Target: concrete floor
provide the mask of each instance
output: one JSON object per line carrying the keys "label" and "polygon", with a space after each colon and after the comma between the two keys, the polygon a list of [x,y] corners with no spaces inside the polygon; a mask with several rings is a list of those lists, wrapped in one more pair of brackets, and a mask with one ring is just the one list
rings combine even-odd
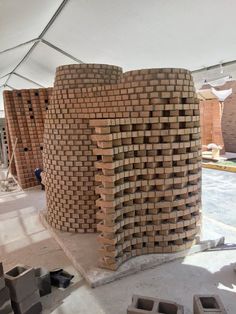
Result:
{"label": "concrete floor", "polygon": [[[34,266],[40,265],[50,268],[62,267],[75,275],[72,285],[65,290],[54,289],[52,295],[43,298],[44,314],[50,313],[57,314],[119,314],[126,313],[127,306],[131,301],[132,293],[169,299],[185,305],[185,314],[192,314],[192,300],[193,294],[208,293],[220,295],[229,314],[236,314],[236,274],[233,270],[236,259],[236,230],[234,209],[236,174],[207,169],[203,169],[203,204],[204,212],[211,228],[225,236],[227,244],[223,247],[200,253],[144,271],[109,284],[93,289],[89,288],[80,275],[74,269],[60,248],[41,224],[38,217],[38,211],[45,207],[45,195],[43,191],[36,189],[25,191],[17,191],[9,193],[0,192],[0,258],[3,262],[6,271],[17,263],[23,263]],[[227,189],[225,193],[220,192],[223,185]]]}
{"label": "concrete floor", "polygon": [[202,192],[202,200],[203,204],[204,212],[207,216],[224,223],[232,226],[236,227],[236,173],[234,173],[209,169],[203,169]]}

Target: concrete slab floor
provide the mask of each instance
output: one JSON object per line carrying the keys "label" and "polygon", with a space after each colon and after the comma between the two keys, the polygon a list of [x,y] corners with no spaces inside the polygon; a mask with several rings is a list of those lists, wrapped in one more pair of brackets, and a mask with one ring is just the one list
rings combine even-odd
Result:
{"label": "concrete slab floor", "polygon": [[236,173],[233,173],[225,171],[221,171],[210,169],[203,169],[202,186],[202,207],[206,215],[214,219],[222,222],[229,225],[236,227],[236,210],[235,206],[236,202]]}
{"label": "concrete slab floor", "polygon": [[[41,224],[38,217],[38,210],[45,207],[45,193],[39,189],[0,194],[0,260],[4,261],[5,271],[18,263],[24,263],[34,266],[39,265],[50,268],[62,267],[76,275],[71,287],[63,291],[54,288],[53,294],[42,299],[44,307],[44,314],[81,314],[118,314],[125,313],[133,293],[164,298],[176,301],[184,305],[186,314],[192,314],[192,300],[193,294],[208,293],[214,293],[219,294],[229,314],[236,314],[236,274],[233,270],[236,259],[236,227],[225,224],[225,220],[217,221],[220,216],[211,215],[208,219],[211,227],[225,236],[229,244],[223,247],[192,255],[133,275],[95,289],[90,289],[76,272],[60,248]],[[207,196],[211,199],[218,192],[218,188],[211,185],[211,193]],[[224,198],[221,192],[221,199],[218,195],[216,206],[224,203]],[[205,187],[205,173],[213,170],[203,169],[203,194]],[[231,176],[229,180],[235,181],[236,174],[230,172]],[[231,193],[232,200],[235,194],[235,188]],[[224,204],[223,212],[231,209],[226,208]],[[218,177],[215,173],[212,177]],[[203,198],[203,207],[205,202]],[[231,206],[229,202],[226,203]]]}
{"label": "concrete slab floor", "polygon": [[162,254],[147,254],[132,258],[124,263],[115,271],[106,270],[98,267],[99,256],[98,252],[99,246],[97,239],[97,234],[83,234],[63,232],[56,230],[49,225],[46,220],[46,211],[40,211],[40,220],[53,237],[61,247],[76,269],[85,279],[91,287],[97,287],[144,270],[149,269],[167,262],[193,254],[204,251],[211,248],[215,248],[220,245],[224,244],[224,238],[217,233],[211,230],[209,226],[208,221],[202,220],[201,232],[198,243],[187,250],[179,252]]}

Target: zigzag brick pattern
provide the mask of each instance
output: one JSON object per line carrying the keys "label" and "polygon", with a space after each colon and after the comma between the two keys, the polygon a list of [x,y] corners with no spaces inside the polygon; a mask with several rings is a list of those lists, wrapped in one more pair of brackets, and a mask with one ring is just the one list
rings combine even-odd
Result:
{"label": "zigzag brick pattern", "polygon": [[9,160],[12,153],[12,151],[16,138],[18,139],[14,158],[14,162],[11,169],[12,173],[16,175],[18,182],[22,188],[27,188],[32,187],[38,184],[34,175],[34,170],[37,166],[43,168],[43,159],[42,157],[43,143],[44,121],[49,102],[49,98],[52,90],[51,88],[47,88],[43,89],[36,89],[5,91],[4,94],[4,103],[8,134],[9,152]]}
{"label": "zigzag brick pattern", "polygon": [[[124,261],[133,256],[150,253],[169,253],[183,250],[188,248],[192,245],[198,230],[197,225],[199,221],[200,157],[198,128],[170,128],[167,132],[163,125],[166,121],[164,111],[175,112],[177,122],[186,123],[189,119],[190,115],[184,116],[185,111],[189,115],[189,108],[195,109],[196,105],[180,104],[160,106],[163,112],[162,117],[104,120],[94,120],[97,134],[92,137],[97,141],[98,148],[93,151],[102,159],[95,164],[98,170],[96,177],[99,184],[95,191],[102,197],[96,202],[100,210],[96,217],[102,221],[97,225],[100,232],[99,240],[102,245],[100,252],[102,256],[101,265],[108,268],[115,269]],[[184,111],[180,117],[176,111]]]}
{"label": "zigzag brick pattern", "polygon": [[190,72],[183,69],[152,69],[132,71],[122,74],[121,68],[105,65],[84,64],[58,67],[52,97],[45,125],[45,144],[44,155],[45,179],[48,209],[47,218],[52,226],[65,231],[86,232],[94,232],[98,229],[101,246],[101,266],[110,269],[115,269],[123,262],[133,256],[150,253],[176,252],[190,247],[193,243],[198,230],[200,215],[200,203],[201,151],[199,106]]}

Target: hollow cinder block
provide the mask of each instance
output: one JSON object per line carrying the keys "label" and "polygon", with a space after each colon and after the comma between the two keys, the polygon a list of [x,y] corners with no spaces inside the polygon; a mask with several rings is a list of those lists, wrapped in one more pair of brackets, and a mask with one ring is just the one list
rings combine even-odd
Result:
{"label": "hollow cinder block", "polygon": [[51,283],[50,274],[48,270],[44,268],[35,268],[35,274],[36,280],[40,295],[40,297],[44,296],[51,293]]}
{"label": "hollow cinder block", "polygon": [[30,295],[29,294],[26,298],[19,302],[16,302],[12,301],[12,307],[14,311],[15,314],[27,314],[25,313],[32,314],[37,314],[42,312],[42,306],[40,300],[39,292],[37,291],[36,291]]}
{"label": "hollow cinder block", "polygon": [[154,307],[156,307],[156,299],[149,297],[134,295],[132,298],[132,303],[129,307],[128,305],[127,314],[139,314],[154,313]]}
{"label": "hollow cinder block", "polygon": [[2,262],[0,262],[0,277],[2,277],[4,275]]}
{"label": "hollow cinder block", "polygon": [[218,295],[194,295],[193,300],[193,313],[196,314],[227,314],[227,313],[221,300]]}
{"label": "hollow cinder block", "polygon": [[34,269],[28,266],[19,265],[17,266],[16,266],[10,270],[5,274],[5,280],[6,284],[10,291],[11,300],[15,302],[20,302],[25,299],[28,295],[30,295],[37,290],[37,288]]}
{"label": "hollow cinder block", "polygon": [[4,287],[4,288],[0,290],[0,314],[8,314],[13,313],[12,310],[11,302],[8,288],[6,287]]}
{"label": "hollow cinder block", "polygon": [[184,314],[184,310],[183,306],[171,301],[155,298],[143,296],[135,295],[132,298],[132,304],[128,307],[127,312],[127,314],[155,314],[153,313],[160,314]]}
{"label": "hollow cinder block", "polygon": [[3,276],[1,277],[0,278],[0,290],[2,290],[5,286],[5,280]]}

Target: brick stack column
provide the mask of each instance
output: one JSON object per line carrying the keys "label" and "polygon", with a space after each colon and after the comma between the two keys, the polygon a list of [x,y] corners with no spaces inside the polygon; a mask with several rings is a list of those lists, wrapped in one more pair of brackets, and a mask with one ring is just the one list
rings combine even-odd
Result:
{"label": "brick stack column", "polygon": [[9,150],[11,156],[16,138],[18,139],[14,159],[14,164],[11,169],[14,175],[16,175],[18,182],[22,188],[28,188],[37,185],[38,183],[35,178],[34,173],[34,169],[37,167],[43,168],[42,158],[43,144],[44,120],[46,112],[48,108],[49,99],[52,89],[48,88],[46,89],[36,89],[4,91],[4,105],[6,114],[6,118],[8,130]]}
{"label": "brick stack column", "polygon": [[[107,65],[81,64],[83,65],[70,65],[57,68],[55,83],[53,93],[47,118],[45,122],[45,135],[44,140],[45,146],[44,155],[45,181],[47,200],[47,219],[52,226],[63,231],[80,232],[96,232],[96,207],[95,202],[97,198],[95,191],[95,171],[94,162],[97,160],[92,151],[93,145],[91,140],[92,128],[89,127],[89,116],[83,115],[83,112],[87,112],[86,103],[90,98],[77,97],[77,94],[81,94],[87,88],[91,88],[90,96],[93,96],[92,89],[100,85],[106,85],[118,83],[122,73],[121,68]],[[98,110],[94,102],[94,111]]]}

